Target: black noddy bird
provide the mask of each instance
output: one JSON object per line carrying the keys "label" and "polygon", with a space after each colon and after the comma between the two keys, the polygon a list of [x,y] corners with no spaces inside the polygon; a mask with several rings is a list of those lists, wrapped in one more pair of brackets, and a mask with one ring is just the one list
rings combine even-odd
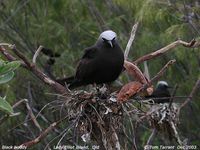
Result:
{"label": "black noddy bird", "polygon": [[122,72],[124,61],[124,56],[123,52],[118,43],[117,36],[115,32],[111,30],[107,30],[107,31],[102,32],[94,45],[88,48],[86,48],[82,57],[77,66],[75,75],[64,79],[59,79],[56,81],[63,85],[68,84],[68,88],[71,89],[90,84],[98,84],[109,83],[117,79],[121,72]]}
{"label": "black noddy bird", "polygon": [[170,101],[170,97],[171,97],[170,93],[168,89],[171,88],[166,81],[159,81],[157,84],[156,88],[153,92],[152,95],[148,96],[145,97],[147,98],[151,98],[153,99],[155,103],[166,103]]}

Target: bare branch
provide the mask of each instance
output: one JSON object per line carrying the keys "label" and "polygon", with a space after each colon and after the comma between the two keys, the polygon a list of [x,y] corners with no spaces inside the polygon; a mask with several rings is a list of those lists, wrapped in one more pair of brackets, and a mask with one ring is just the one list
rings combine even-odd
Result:
{"label": "bare branch", "polygon": [[[6,51],[6,50],[3,46],[0,46],[0,52],[5,56],[8,61],[15,61],[17,59],[14,57]],[[1,45],[2,45],[2,43],[0,44]]]}
{"label": "bare branch", "polygon": [[[41,80],[45,83],[49,85],[51,87],[58,92],[62,94],[64,94],[68,93],[67,89],[63,86],[50,78],[39,69],[33,64],[29,62],[29,61],[22,53],[18,51],[14,45],[12,46],[11,47],[11,48],[17,56],[21,59],[23,67],[24,67],[29,70]],[[13,61],[17,59],[10,54],[8,52],[4,47],[0,46],[0,52],[5,56],[8,61]]]}
{"label": "bare branch", "polygon": [[35,65],[36,62],[36,59],[43,47],[44,46],[39,46],[39,47],[36,51],[33,57],[32,61]]}
{"label": "bare branch", "polygon": [[127,60],[130,49],[131,46],[135,38],[135,36],[137,29],[139,23],[137,21],[136,23],[132,28],[132,29],[131,33],[130,38],[127,44],[124,55],[125,59],[126,60]]}
{"label": "bare branch", "polygon": [[143,56],[139,58],[135,61],[134,62],[136,65],[144,61],[149,60],[162,55],[170,50],[171,50],[176,47],[180,45],[182,45],[189,48],[193,48],[199,46],[197,43],[198,43],[198,41],[192,40],[192,41],[188,43],[184,41],[180,40],[178,40],[168,45],[167,46],[160,49],[156,51],[149,54]]}
{"label": "bare branch", "polygon": [[156,74],[149,82],[149,83],[143,85],[141,89],[139,90],[138,91],[138,92],[142,92],[143,91],[153,84],[153,82],[158,81],[156,80],[160,80],[159,79],[169,67],[170,66],[176,62],[176,60],[171,60]]}
{"label": "bare branch", "polygon": [[30,141],[24,143],[19,146],[26,146],[27,148],[32,146],[38,143],[48,135],[49,133],[50,132],[60,123],[69,116],[66,116],[60,120],[58,120],[58,121],[53,123],[47,128],[36,138]]}

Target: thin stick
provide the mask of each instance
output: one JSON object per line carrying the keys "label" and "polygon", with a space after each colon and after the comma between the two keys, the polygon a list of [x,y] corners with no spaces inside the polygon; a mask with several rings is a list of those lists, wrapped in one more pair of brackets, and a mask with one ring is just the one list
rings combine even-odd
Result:
{"label": "thin stick", "polygon": [[174,99],[174,97],[176,93],[178,86],[177,84],[176,84],[173,90],[172,94],[170,98],[169,104],[169,108],[171,108],[172,103]]}
{"label": "thin stick", "polygon": [[174,123],[175,122],[170,121],[170,124],[174,132],[174,134],[178,144],[182,146],[183,144],[179,136],[178,132]]}
{"label": "thin stick", "polygon": [[192,98],[196,92],[200,87],[200,79],[198,79],[195,84],[189,96],[184,102],[184,104],[183,102],[179,108],[179,112],[181,109],[182,108],[188,103],[192,100]]}
{"label": "thin stick", "polygon": [[42,129],[37,120],[28,102],[28,99],[26,102],[26,107],[28,111],[32,121],[33,121],[34,125],[38,128],[41,133]]}
{"label": "thin stick", "polygon": [[133,26],[129,40],[126,47],[124,55],[125,59],[126,60],[127,60],[129,52],[130,52],[130,48],[135,38],[135,36],[137,29],[139,23],[137,21],[136,24]]}
{"label": "thin stick", "polygon": [[[157,132],[156,128],[154,128],[152,132],[147,141],[146,145],[151,145],[154,137],[155,137],[155,136]],[[149,147],[145,150],[149,150],[151,148]]]}
{"label": "thin stick", "polygon": [[39,46],[39,47],[36,51],[33,57],[32,61],[35,65],[36,62],[36,59],[40,52],[43,48],[43,46]]}

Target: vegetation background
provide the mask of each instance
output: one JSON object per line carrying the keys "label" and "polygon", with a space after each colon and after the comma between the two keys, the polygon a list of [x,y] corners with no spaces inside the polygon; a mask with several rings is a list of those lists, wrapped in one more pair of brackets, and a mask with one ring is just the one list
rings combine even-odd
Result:
{"label": "vegetation background", "polygon": [[[129,60],[134,60],[145,54],[156,50],[178,39],[189,41],[200,36],[200,2],[197,0],[94,0],[42,0],[38,1],[30,0],[0,0],[0,43],[12,43],[26,56],[31,59],[39,45],[52,49],[55,52],[61,54],[56,60],[52,69],[54,74],[58,77],[70,76],[74,71],[76,64],[83,53],[84,48],[88,47],[94,43],[99,35],[99,33],[108,28],[114,30],[117,34],[122,48],[125,49],[130,33],[132,26],[138,21],[139,25],[134,42],[129,55]],[[177,83],[179,87],[176,93],[177,96],[188,96],[197,80],[200,76],[200,53],[199,48],[190,49],[180,46],[164,55],[148,62],[151,78],[171,59],[176,59],[177,61],[173,67],[169,68],[166,73],[161,79],[166,81],[173,86]],[[12,105],[21,99],[28,99],[31,107],[33,108],[33,113],[36,114],[48,103],[55,101],[54,93],[44,84],[28,71],[22,68],[18,68],[15,72],[15,77],[9,82],[0,86],[0,95],[6,98],[8,102]],[[6,121],[0,124],[0,145],[17,145],[34,138],[38,135],[39,131],[34,126],[32,122],[28,120],[27,110],[23,105],[14,110],[21,113],[17,116],[8,118]],[[191,103],[184,108],[180,117],[179,131],[182,138],[188,140],[191,145],[196,145],[200,146],[200,118],[198,114],[200,114],[200,92],[198,91]],[[60,117],[56,113],[56,107],[49,107],[43,112],[46,118],[38,117],[38,121],[44,129]],[[142,131],[138,138],[140,149],[145,144],[151,132],[145,127],[141,128]],[[42,148],[58,134],[55,130],[53,133],[48,135],[46,139],[33,147],[38,149]],[[47,56],[41,54],[38,59],[38,66],[44,69],[44,64],[47,60]],[[165,140],[156,138],[152,145],[165,144]],[[123,84],[128,79],[122,74],[119,79]],[[58,127],[61,132],[66,126],[64,122]],[[180,103],[185,99],[177,99],[176,103]],[[0,118],[4,115],[1,111]],[[142,64],[139,68],[144,69]]]}

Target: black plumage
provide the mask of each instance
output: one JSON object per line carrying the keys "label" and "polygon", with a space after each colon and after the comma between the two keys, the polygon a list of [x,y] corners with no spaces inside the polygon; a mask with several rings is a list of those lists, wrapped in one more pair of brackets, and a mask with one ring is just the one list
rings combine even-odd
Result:
{"label": "black plumage", "polygon": [[167,90],[171,87],[169,86],[168,85],[166,81],[159,81],[157,84],[157,86],[155,90],[154,91],[151,96],[147,96],[146,98],[151,98],[153,99],[155,103],[166,103],[170,101],[170,95],[171,97],[169,90]]}
{"label": "black plumage", "polygon": [[84,54],[79,62],[77,67],[75,76],[72,76],[68,78],[62,79],[57,81],[62,84],[69,84],[69,89],[72,89],[81,86],[95,83],[97,84],[108,83],[113,81],[117,79],[123,69],[124,57],[122,50],[118,44],[116,33],[110,30],[109,30],[102,32],[98,39],[96,43],[92,46],[86,49],[85,50]]}

